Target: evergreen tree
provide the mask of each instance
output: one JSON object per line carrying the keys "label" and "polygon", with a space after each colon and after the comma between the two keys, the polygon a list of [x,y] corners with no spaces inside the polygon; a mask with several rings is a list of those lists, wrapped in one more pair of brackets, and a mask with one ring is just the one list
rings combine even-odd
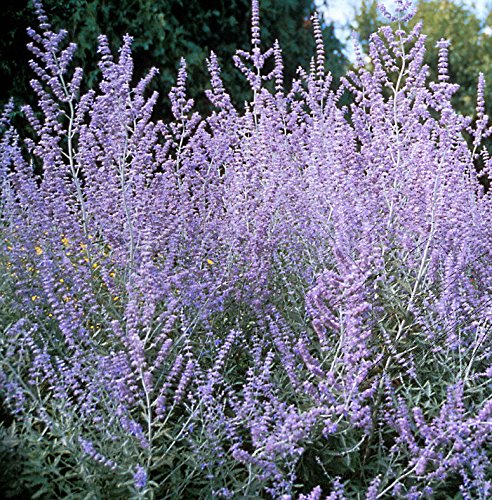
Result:
{"label": "evergreen tree", "polygon": [[[97,80],[97,55],[95,51],[97,36],[102,33],[107,35],[113,48],[119,47],[122,36],[128,33],[134,37],[133,49],[137,63],[136,76],[140,76],[153,65],[159,68],[159,74],[152,83],[152,89],[160,92],[160,109],[165,116],[169,114],[167,94],[176,77],[180,57],[186,58],[189,75],[189,90],[199,109],[204,110],[209,104],[203,93],[209,79],[205,61],[213,49],[223,67],[223,80],[237,105],[250,98],[248,87],[241,74],[233,65],[232,58],[237,48],[249,49],[251,0],[209,0],[205,3],[197,0],[45,0],[44,5],[55,29],[68,28],[70,38],[78,44],[76,63],[85,69],[87,85],[93,86]],[[277,38],[285,56],[284,61],[287,82],[293,78],[298,66],[307,67],[314,52],[314,39],[309,19],[315,8],[314,0],[262,0],[261,5],[261,18],[262,42],[265,47],[271,46]],[[6,0],[1,23],[3,35],[0,41],[0,100],[4,103],[11,95],[20,103],[32,100],[29,80],[32,76],[27,64],[30,55],[25,46],[27,42],[26,27],[36,24],[29,0]],[[327,55],[326,64],[337,79],[343,73],[346,61],[342,51],[343,45],[335,36],[333,26],[324,24],[323,31]]]}

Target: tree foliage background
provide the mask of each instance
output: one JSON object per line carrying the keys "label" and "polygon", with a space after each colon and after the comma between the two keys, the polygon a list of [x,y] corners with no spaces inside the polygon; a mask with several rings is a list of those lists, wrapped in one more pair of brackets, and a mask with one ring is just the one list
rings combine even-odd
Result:
{"label": "tree foliage background", "polygon": [[[167,93],[175,80],[180,57],[186,58],[189,72],[189,91],[202,111],[209,105],[202,91],[209,85],[205,61],[213,49],[223,67],[223,80],[237,105],[249,98],[247,85],[238,70],[234,68],[232,58],[237,48],[248,49],[250,42],[250,0],[129,0],[44,0],[45,8],[55,29],[68,29],[70,39],[78,44],[76,63],[85,69],[87,85],[93,86],[97,79],[97,55],[95,50],[98,34],[106,34],[115,50],[120,45],[122,36],[128,33],[134,37],[134,59],[137,63],[136,76],[140,76],[153,65],[161,71],[152,84],[160,93],[162,115],[168,115]],[[261,26],[264,45],[269,48],[277,37],[285,56],[285,72],[287,81],[292,79],[298,66],[307,67],[314,52],[314,40],[309,19],[316,7],[313,0],[262,0],[261,5]],[[27,41],[26,28],[36,23],[29,0],[4,0],[1,19],[2,33],[0,40],[0,98],[3,103],[12,95],[19,103],[31,101],[29,81],[32,75],[27,63],[31,56],[25,47]],[[344,45],[335,36],[332,24],[323,24],[323,32],[327,54],[326,65],[336,78],[343,73],[347,62],[342,50]]]}
{"label": "tree foliage background", "polygon": [[[474,10],[457,0],[417,0],[415,4],[416,8],[416,14],[410,22],[411,27],[419,21],[423,21],[423,30],[427,37],[425,62],[431,69],[431,78],[436,78],[436,72],[438,57],[438,50],[435,44],[442,38],[449,40],[451,44],[449,50],[449,68],[450,80],[459,84],[460,88],[454,98],[454,104],[457,110],[464,114],[473,115],[475,110],[478,73],[483,72],[487,83],[485,99],[488,114],[492,114],[492,32],[490,28],[492,21],[492,11],[489,7],[487,15],[482,19],[477,16]],[[376,31],[383,20],[377,8],[377,0],[363,0],[357,10],[352,28],[358,32],[363,49],[367,49],[367,41],[372,33]]]}

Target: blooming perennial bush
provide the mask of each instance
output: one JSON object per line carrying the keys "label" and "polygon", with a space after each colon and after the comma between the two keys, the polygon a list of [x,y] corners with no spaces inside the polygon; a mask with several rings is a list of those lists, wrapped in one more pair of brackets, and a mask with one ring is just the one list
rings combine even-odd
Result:
{"label": "blooming perennial bush", "polygon": [[[480,142],[492,132],[483,108],[484,78],[479,75],[476,119],[458,115],[451,104],[458,86],[447,81],[447,41],[439,42],[439,81],[430,81],[423,61],[425,37],[419,24],[409,33],[403,25],[411,16],[410,2],[398,0],[396,14],[370,38],[370,69],[363,64],[356,40],[357,67],[335,89],[325,69],[319,22],[313,18],[317,50],[308,73],[301,69],[290,91],[283,88],[281,47],[261,49],[258,0],[253,0],[251,51],[238,50],[235,62],[251,86],[253,100],[236,110],[222,82],[215,54],[208,59],[211,87],[206,93],[215,111],[199,117],[186,93],[186,64],[182,60],[176,84],[169,94],[175,120],[170,124],[152,119],[157,95],[147,95],[145,89],[156,70],[134,83],[130,36],[125,37],[116,59],[103,35],[99,39],[101,81],[97,89],[81,92],[83,70],[69,65],[76,46],[66,43],[66,32],[53,33],[39,0],[35,1],[40,30],[30,30],[38,109],[22,108],[32,130],[32,138],[21,138],[9,121],[12,104],[3,112],[0,154],[1,214],[0,389],[4,402],[1,455],[6,464],[3,490],[43,498],[388,498],[490,498],[492,494],[492,270],[492,194],[481,188],[480,177],[491,177],[492,161]],[[477,174],[473,162],[481,155],[485,168]],[[344,92],[351,94],[352,105],[339,104]]]}

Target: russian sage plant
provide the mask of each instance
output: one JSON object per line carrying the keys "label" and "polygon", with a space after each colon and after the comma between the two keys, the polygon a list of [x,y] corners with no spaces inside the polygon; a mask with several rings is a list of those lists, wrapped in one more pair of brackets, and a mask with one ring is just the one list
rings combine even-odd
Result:
{"label": "russian sage plant", "polygon": [[[424,61],[425,37],[419,24],[408,33],[404,24],[412,15],[410,2],[398,0],[395,13],[370,39],[370,62],[365,64],[355,38],[356,66],[336,88],[325,68],[319,19],[312,19],[317,49],[308,72],[301,67],[291,89],[285,90],[280,44],[264,50],[261,44],[258,0],[252,2],[251,49],[238,51],[234,61],[251,88],[251,100],[237,110],[222,83],[216,54],[209,56],[211,114],[200,117],[186,93],[186,61],[181,61],[176,83],[169,93],[174,119],[170,124],[155,119],[157,95],[145,92],[156,68],[138,82],[134,75],[130,36],[125,37],[116,57],[104,36],[98,38],[100,80],[97,88],[83,91],[83,69],[70,66],[76,46],[66,42],[67,32],[54,33],[39,0],[34,1],[40,27],[29,31],[37,109],[21,108],[33,134],[22,138],[10,121],[13,105],[6,107],[0,123],[0,249],[1,283],[0,392],[3,400],[0,454],[15,465],[3,483],[6,491],[42,498],[432,498],[489,498],[492,494],[492,271],[492,193],[484,191],[481,180],[491,178],[492,159],[481,142],[492,133],[484,108],[484,77],[478,76],[476,117],[460,116],[451,103],[458,86],[449,81],[447,70],[448,41],[439,41],[438,81],[430,81]],[[479,157],[484,167],[478,173],[474,166]],[[348,93],[351,105],[341,104]]]}

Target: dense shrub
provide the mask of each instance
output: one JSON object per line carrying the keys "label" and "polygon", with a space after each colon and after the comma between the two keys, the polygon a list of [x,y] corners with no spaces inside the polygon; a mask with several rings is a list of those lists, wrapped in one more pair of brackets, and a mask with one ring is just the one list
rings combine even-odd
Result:
{"label": "dense shrub", "polygon": [[[253,1],[252,50],[238,51],[235,61],[251,86],[251,100],[244,110],[236,109],[223,85],[214,53],[208,60],[212,88],[207,94],[216,111],[199,117],[186,93],[186,65],[183,60],[170,100],[175,120],[168,124],[150,119],[157,96],[144,90],[155,72],[134,83],[130,36],[126,37],[116,59],[105,37],[99,39],[101,79],[98,90],[79,95],[82,70],[69,66],[75,47],[65,43],[65,34],[52,32],[41,6],[37,3],[40,31],[30,30],[37,79],[32,83],[43,119],[26,106],[23,110],[36,136],[20,139],[4,112],[1,150],[1,262],[2,269],[0,386],[8,413],[2,433],[2,456],[16,457],[15,484],[36,497],[111,498],[328,498],[442,497],[489,498],[491,494],[492,351],[491,194],[483,192],[472,159],[491,129],[483,112],[483,77],[478,82],[477,122],[455,113],[450,103],[457,86],[447,81],[447,42],[440,41],[438,81],[429,81],[420,24],[407,33],[402,26],[411,15],[408,2],[397,2],[398,30],[383,26],[371,39],[372,72],[361,64],[334,89],[326,71],[319,22],[312,18],[317,49],[309,74],[301,70],[290,91],[284,90],[281,48],[260,49],[258,1]],[[339,102],[346,90],[355,103],[345,108]],[[471,150],[462,135],[466,130],[475,138]],[[485,154],[483,175],[490,175],[491,160]],[[272,80],[275,91],[265,91],[265,81]],[[267,59],[273,60],[271,73],[264,73]]]}

